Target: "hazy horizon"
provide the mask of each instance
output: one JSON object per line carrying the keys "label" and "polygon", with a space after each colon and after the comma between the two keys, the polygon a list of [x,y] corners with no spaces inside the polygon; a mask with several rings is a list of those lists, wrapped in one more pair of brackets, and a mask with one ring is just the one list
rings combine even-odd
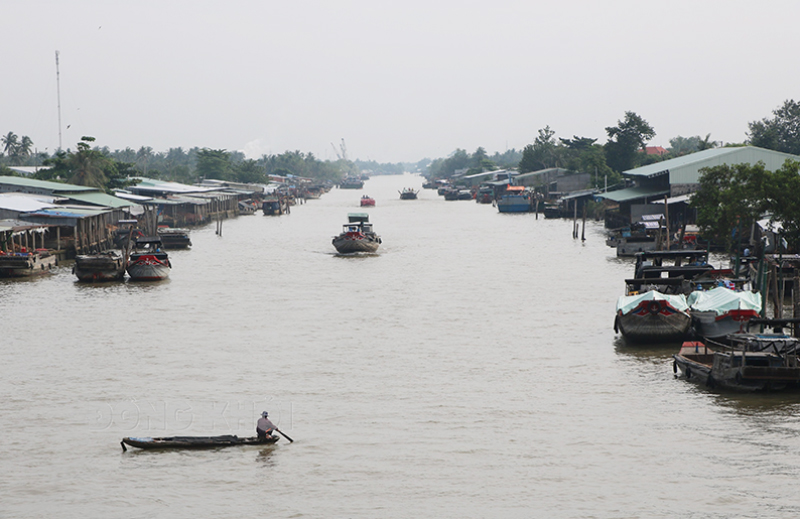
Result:
{"label": "hazy horizon", "polygon": [[576,135],[605,141],[605,131],[632,110],[651,123],[657,134],[649,145],[668,147],[670,138],[710,134],[713,141],[744,142],[748,123],[768,116],[787,99],[794,99],[800,71],[788,65],[800,3],[782,0],[757,5],[745,1],[566,2],[368,2],[364,0],[289,3],[241,1],[221,3],[202,1],[111,3],[90,0],[79,2],[33,1],[8,5],[0,24],[5,40],[14,44],[4,53],[0,132],[29,136],[38,150],[51,152],[59,146],[55,53],[59,50],[62,147],[73,148],[83,134],[96,137],[95,145],[118,149],[150,146],[156,151],[196,147],[243,151],[250,158],[292,150],[314,153],[319,159],[337,159],[334,150],[344,138],[349,158],[382,162],[410,162],[446,156],[456,149],[485,148],[489,154],[523,148],[547,125],[564,139]]}

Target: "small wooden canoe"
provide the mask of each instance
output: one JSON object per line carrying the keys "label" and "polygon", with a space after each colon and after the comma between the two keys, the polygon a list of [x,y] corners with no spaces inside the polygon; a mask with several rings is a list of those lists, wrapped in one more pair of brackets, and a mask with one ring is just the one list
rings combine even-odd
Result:
{"label": "small wooden canoe", "polygon": [[255,437],[239,437],[235,435],[223,435],[221,436],[181,436],[154,438],[152,437],[126,437],[122,439],[121,444],[123,451],[127,450],[125,444],[142,449],[203,449],[245,445],[264,445],[273,444],[278,441],[279,437],[275,436],[262,439]]}

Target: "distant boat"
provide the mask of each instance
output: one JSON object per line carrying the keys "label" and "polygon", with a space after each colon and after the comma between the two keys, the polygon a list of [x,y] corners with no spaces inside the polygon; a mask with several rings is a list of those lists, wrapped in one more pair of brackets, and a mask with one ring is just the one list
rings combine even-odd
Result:
{"label": "distant boat", "polygon": [[239,437],[235,435],[224,435],[222,436],[181,436],[153,438],[154,437],[126,437],[122,439],[121,443],[123,450],[127,450],[125,445],[151,450],[158,449],[205,449],[247,445],[268,445],[276,443],[280,438],[276,436],[270,436],[264,439],[257,437]]}
{"label": "distant boat", "polygon": [[367,195],[363,195],[360,201],[360,205],[363,206],[375,206],[376,203],[375,200]]}
{"label": "distant boat", "polygon": [[340,189],[359,189],[363,188],[364,182],[360,177],[345,177],[339,185]]}
{"label": "distant boat", "polygon": [[171,266],[167,253],[162,250],[162,243],[160,237],[146,237],[135,240],[135,250],[130,254],[127,271],[132,281],[155,281],[165,279],[169,277]]}
{"label": "distant boat", "polygon": [[491,187],[486,186],[479,188],[479,189],[476,195],[476,202],[483,204],[491,204],[494,200],[494,189]]}
{"label": "distant boat", "polygon": [[370,252],[375,252],[382,242],[380,237],[374,232],[367,213],[348,213],[348,223],[344,224],[342,233],[332,239],[332,243],[339,253]]}
{"label": "distant boat", "polygon": [[526,190],[524,186],[507,186],[505,191],[497,201],[497,207],[499,212],[504,213],[518,213],[531,211],[531,199],[530,192]]}
{"label": "distant boat", "polygon": [[278,196],[272,196],[263,200],[262,205],[262,211],[265,216],[272,216],[281,215],[289,212],[288,203],[285,202],[284,199]]}
{"label": "distant boat", "polygon": [[125,259],[122,252],[115,250],[112,250],[104,252],[90,255],[76,255],[73,271],[79,281],[87,282],[121,281],[124,277],[126,269]]}
{"label": "distant boat", "polygon": [[418,191],[415,190],[411,188],[405,188],[400,192],[400,199],[404,200],[408,200],[417,199]]}
{"label": "distant boat", "polygon": [[158,230],[158,235],[162,242],[164,249],[184,249],[189,248],[193,245],[189,236],[190,232],[188,229],[174,228],[160,227]]}

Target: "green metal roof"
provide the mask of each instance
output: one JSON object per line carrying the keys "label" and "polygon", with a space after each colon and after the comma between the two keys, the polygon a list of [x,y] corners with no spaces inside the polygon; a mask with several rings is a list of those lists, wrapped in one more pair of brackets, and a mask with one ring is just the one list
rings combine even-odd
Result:
{"label": "green metal roof", "polygon": [[96,192],[98,193],[82,193],[65,195],[66,198],[92,205],[114,208],[130,207],[136,205],[136,203],[104,193]]}
{"label": "green metal roof", "polygon": [[45,181],[21,177],[5,176],[0,176],[0,184],[7,185],[31,188],[50,191],[53,193],[62,193],[99,192],[98,188],[75,185],[57,182]]}
{"label": "green metal roof", "polygon": [[595,196],[618,202],[625,202],[641,198],[647,198],[666,195],[670,193],[668,188],[648,186],[646,187],[632,187],[604,193],[599,193]]}
{"label": "green metal roof", "polygon": [[743,163],[752,164],[759,162],[764,162],[766,169],[772,171],[780,168],[786,159],[800,161],[800,157],[788,154],[751,146],[743,147],[717,148],[705,150],[622,172],[626,176],[650,178],[668,174],[670,184],[697,184],[700,176],[699,170],[706,167],[711,167],[726,164],[730,165]]}

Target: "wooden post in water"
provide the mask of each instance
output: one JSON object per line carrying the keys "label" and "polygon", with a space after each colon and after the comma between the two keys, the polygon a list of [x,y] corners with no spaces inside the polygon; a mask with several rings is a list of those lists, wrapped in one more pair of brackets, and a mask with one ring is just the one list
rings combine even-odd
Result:
{"label": "wooden post in water", "polygon": [[573,237],[575,240],[578,236],[577,225],[578,227],[577,218],[577,199],[574,199],[573,202],[574,215],[573,216]]}
{"label": "wooden post in water", "polygon": [[[795,319],[800,318],[800,268],[799,270],[800,264],[795,263],[794,268],[795,269],[793,281],[792,292],[793,312],[793,316]],[[793,323],[793,336],[800,337],[800,323]]]}
{"label": "wooden post in water", "polygon": [[[767,284],[769,287],[769,295],[771,298],[773,305],[773,317],[779,320],[782,316],[782,306],[779,300],[779,296],[777,288],[777,273],[775,265],[771,265],[768,272],[768,280]],[[764,306],[768,304],[769,299],[765,298]]]}
{"label": "wooden post in water", "polygon": [[582,229],[582,233],[581,240],[584,241],[586,240],[585,235],[586,215],[587,211],[586,204],[585,202],[583,208]]}
{"label": "wooden post in water", "polygon": [[665,195],[664,200],[665,211],[666,231],[666,250],[670,250],[671,241],[670,226],[669,214],[668,203],[668,195]]}

